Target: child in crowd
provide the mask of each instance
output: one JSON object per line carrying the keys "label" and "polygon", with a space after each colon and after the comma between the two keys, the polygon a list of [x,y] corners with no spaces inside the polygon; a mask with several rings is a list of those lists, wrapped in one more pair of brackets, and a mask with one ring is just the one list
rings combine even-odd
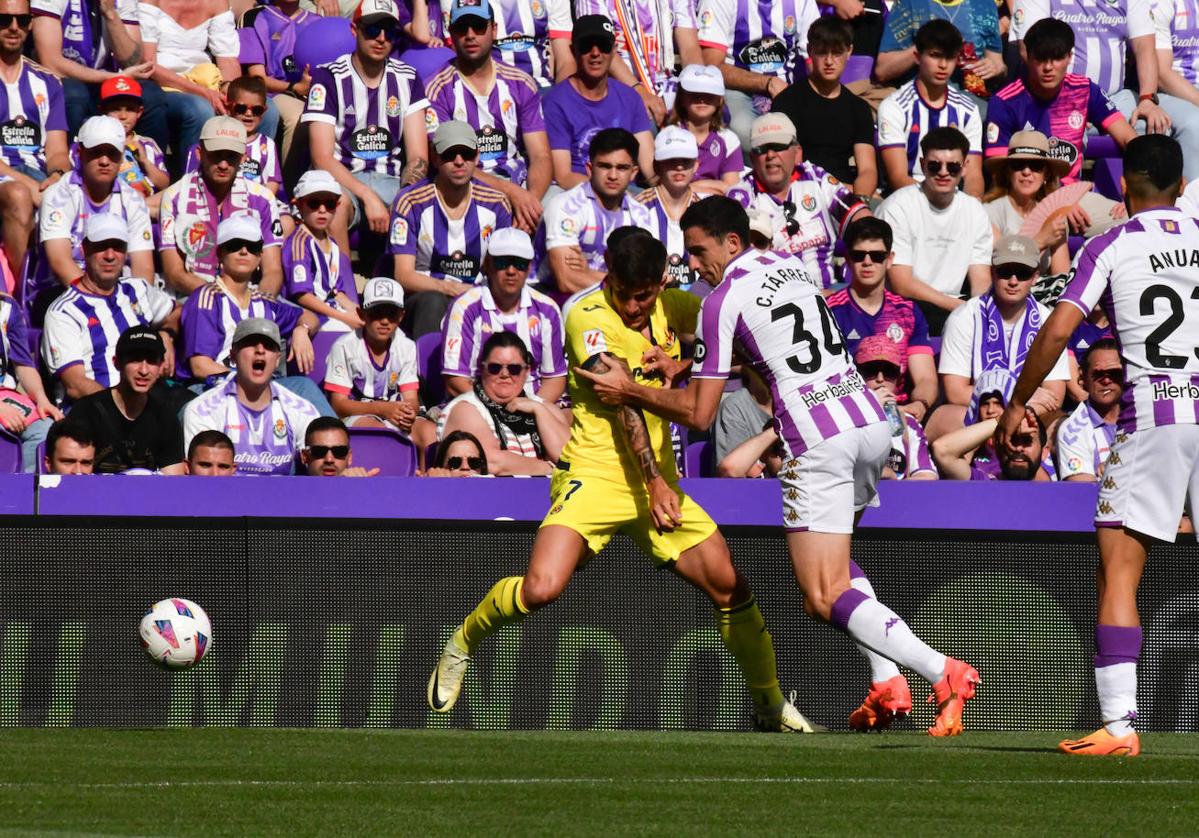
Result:
{"label": "child in crowd", "polygon": [[693,185],[697,190],[722,193],[739,181],[744,167],[744,162],[739,139],[732,131],[724,127],[723,118],[725,86],[719,68],[705,65],[689,65],[683,69],[679,77],[673,115],[669,121],[689,130],[695,137],[699,152],[699,162]]}
{"label": "child in crowd", "polygon": [[357,290],[349,256],[331,237],[329,231],[342,188],[330,174],[322,170],[311,170],[304,174],[296,185],[294,201],[302,222],[283,242],[284,295],[320,318],[322,330],[347,331],[363,327],[363,321],[357,312]]}
{"label": "child in crowd", "polygon": [[[153,219],[157,220],[161,192],[171,183],[166,167],[164,152],[154,140],[137,134],[135,128],[144,111],[141,87],[138,81],[128,76],[115,76],[103,82],[100,89],[99,111],[103,115],[110,116],[119,121],[126,132],[126,143],[118,177],[143,195]],[[77,165],[77,156],[72,162]]]}

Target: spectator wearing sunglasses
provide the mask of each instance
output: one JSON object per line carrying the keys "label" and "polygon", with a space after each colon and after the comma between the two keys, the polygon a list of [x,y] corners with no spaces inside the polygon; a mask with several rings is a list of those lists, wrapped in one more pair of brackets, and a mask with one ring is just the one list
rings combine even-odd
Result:
{"label": "spectator wearing sunglasses", "polygon": [[1088,397],[1071,414],[1058,425],[1055,436],[1055,454],[1059,479],[1078,482],[1095,482],[1102,477],[1106,460],[1115,437],[1125,383],[1125,375],[1115,338],[1101,338],[1092,345],[1081,362],[1080,382]]}
{"label": "spectator wearing sunglasses", "polygon": [[879,206],[876,214],[891,226],[893,233],[893,260],[887,274],[892,291],[916,302],[922,309],[932,334],[940,335],[949,312],[963,304],[963,290],[968,298],[980,294],[989,288],[991,255],[993,241],[990,222],[979,200],[958,190],[970,146],[967,138],[955,128],[944,127],[931,130],[921,142],[923,182],[898,189]]}
{"label": "spectator wearing sunglasses", "polygon": [[299,65],[294,56],[303,29],[320,18],[319,12],[301,8],[298,0],[274,0],[252,7],[243,17],[241,60],[249,76],[261,78],[272,104],[279,113],[281,132],[279,149],[282,159],[288,159],[296,128],[299,123],[312,80],[310,67]]}
{"label": "spectator wearing sunglasses", "polygon": [[352,466],[352,454],[348,430],[341,420],[330,417],[319,417],[310,423],[305,433],[305,443],[300,452],[301,461],[308,475],[319,477],[364,477],[377,476],[379,468],[366,469]]}
{"label": "spectator wearing sunglasses", "polygon": [[358,295],[349,253],[343,250],[331,235],[332,222],[342,194],[342,188],[330,174],[317,168],[302,174],[295,187],[293,200],[302,222],[283,243],[282,254],[285,297],[317,315],[323,331],[351,331],[362,326],[363,322],[356,310]]}
{"label": "spectator wearing sunglasses", "polygon": [[895,347],[901,374],[893,392],[901,411],[922,422],[938,396],[937,372],[924,314],[914,303],[886,289],[885,278],[892,259],[892,234],[890,226],[879,218],[868,217],[855,220],[847,228],[843,237],[850,285],[828,297],[827,302],[841,330],[847,352],[854,356],[861,341],[880,336]]}
{"label": "spectator wearing sunglasses", "polygon": [[794,125],[784,113],[770,113],[754,119],[749,154],[751,172],[729,190],[728,195],[748,210],[755,208],[766,211],[773,219],[773,249],[799,255],[815,281],[826,288],[836,281],[832,257],[836,242],[853,218],[870,215],[869,209],[848,187],[817,166],[804,160]]}
{"label": "spectator wearing sunglasses", "polygon": [[532,241],[525,232],[516,228],[503,228],[492,234],[483,266],[487,284],[473,287],[455,300],[442,326],[442,370],[447,391],[454,397],[471,389],[480,351],[488,335],[504,331],[515,333],[531,351],[532,361],[529,376],[534,392],[547,402],[556,403],[565,391],[567,370],[564,347],[562,315],[558,306],[552,299],[526,284],[534,253]]}
{"label": "spectator wearing sunglasses", "polygon": [[438,447],[436,464],[427,470],[419,473],[419,476],[434,477],[457,477],[488,476],[487,461],[483,447],[474,435],[466,431],[458,430],[446,435]]}
{"label": "spectator wearing sunglasses", "polygon": [[443,121],[457,120],[466,123],[476,132],[478,156],[477,179],[503,193],[512,207],[516,223],[528,232],[535,231],[542,215],[541,201],[552,180],[550,148],[543,119],[538,85],[529,75],[494,58],[497,26],[490,0],[455,0],[450,11],[449,34],[457,58],[428,81],[426,88],[430,103],[428,123],[432,132]]}
{"label": "spectator wearing sunglasses", "polygon": [[453,398],[441,413],[437,427],[438,440],[444,440],[456,430],[467,430],[482,443],[490,473],[498,476],[527,475],[550,476],[570,434],[570,427],[563,411],[535,395],[526,395],[526,387],[533,357],[519,336],[511,332],[504,331],[493,334],[483,346],[473,389]]}
{"label": "spectator wearing sunglasses", "polygon": [[[884,406],[895,403],[903,377],[902,367],[904,359],[901,349],[885,335],[872,335],[861,340],[853,354],[855,366],[865,382],[866,386]],[[884,479],[901,479],[926,480],[937,479],[938,475],[930,453],[924,431],[917,417],[901,411],[899,427],[891,425],[892,447],[884,466],[882,475]]]}
{"label": "spectator wearing sunglasses", "polygon": [[[282,171],[279,154],[273,139],[259,130],[267,109],[267,98],[265,85],[260,77],[242,76],[230,82],[225,95],[225,107],[230,116],[242,123],[246,130],[247,139],[245,152],[239,170],[239,175],[249,181],[263,185],[278,197],[282,184]],[[199,145],[190,148],[184,170],[190,173],[199,169]]]}

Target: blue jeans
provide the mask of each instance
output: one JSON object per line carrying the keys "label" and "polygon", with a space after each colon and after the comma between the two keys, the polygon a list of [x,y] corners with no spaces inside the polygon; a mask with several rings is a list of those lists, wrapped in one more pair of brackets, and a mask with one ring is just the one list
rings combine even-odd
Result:
{"label": "blue jeans", "polygon": [[[1183,174],[1189,183],[1199,177],[1199,107],[1185,100],[1163,93],[1158,93],[1160,106],[1171,120],[1170,136],[1177,140],[1182,149],[1184,165]],[[1137,105],[1137,96],[1132,90],[1122,89],[1109,98],[1126,118],[1130,119]],[[1132,127],[1140,134],[1144,134],[1146,130],[1145,121],[1140,121]]]}
{"label": "blue jeans", "polygon": [[204,123],[215,115],[213,108],[206,99],[191,94],[180,92],[166,92],[165,96],[170,125],[175,139],[172,145],[175,154],[172,167],[172,177],[177,180],[182,174],[189,150],[199,142],[199,136]]}
{"label": "blue jeans", "polygon": [[53,422],[48,418],[42,418],[28,425],[20,435],[22,458],[22,470],[26,473],[38,473],[38,448],[44,441]]}

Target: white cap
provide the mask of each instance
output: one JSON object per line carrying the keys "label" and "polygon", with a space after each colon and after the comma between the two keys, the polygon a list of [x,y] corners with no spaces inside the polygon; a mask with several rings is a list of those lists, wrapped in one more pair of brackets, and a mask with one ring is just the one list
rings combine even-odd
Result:
{"label": "white cap", "polygon": [[305,172],[299,179],[293,192],[293,196],[298,199],[314,194],[327,194],[342,195],[342,189],[340,185],[331,174],[324,170],[318,169],[312,169]]}
{"label": "white cap", "polygon": [[493,232],[487,243],[487,254],[493,257],[500,256],[510,256],[532,260],[534,256],[533,244],[527,233],[517,228],[500,228]]}
{"label": "white cap", "polygon": [[686,92],[725,96],[726,90],[721,71],[717,66],[697,64],[692,64],[683,68],[678,78],[678,86]]}
{"label": "white cap", "polygon": [[363,309],[368,309],[377,305],[387,304],[394,305],[400,308],[404,308],[404,290],[397,281],[390,277],[379,276],[369,279],[365,285],[361,304]]}
{"label": "white cap", "polygon": [[361,0],[353,15],[353,21],[358,22],[363,20],[386,16],[396,20],[400,20],[400,14],[397,4],[392,0]]}
{"label": "white cap", "polygon": [[217,234],[217,241],[218,247],[232,240],[259,241],[263,240],[260,223],[253,216],[243,213],[226,218],[219,223]]}
{"label": "white cap", "polygon": [[679,159],[694,160],[698,158],[698,146],[693,134],[688,130],[676,125],[664,127],[655,138],[654,149],[654,160],[659,161]]}
{"label": "white cap", "polygon": [[747,212],[751,232],[755,232],[769,240],[773,239],[773,217],[766,211],[756,207],[752,207]]}
{"label": "white cap", "polygon": [[120,151],[125,147],[126,133],[120,122],[111,116],[94,116],[87,119],[81,126],[77,136],[78,141],[84,148],[93,149],[101,146],[108,145]]}
{"label": "white cap", "polygon": [[94,243],[117,241],[127,244],[129,235],[127,223],[120,217],[111,213],[98,213],[90,216],[87,220],[84,239]]}

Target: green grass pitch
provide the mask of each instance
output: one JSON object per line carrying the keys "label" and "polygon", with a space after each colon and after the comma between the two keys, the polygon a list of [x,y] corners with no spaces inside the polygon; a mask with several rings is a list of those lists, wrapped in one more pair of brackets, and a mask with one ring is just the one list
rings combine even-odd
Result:
{"label": "green grass pitch", "polygon": [[1152,734],[1141,737],[1146,754],[1134,759],[1087,759],[1056,754],[1057,734],[968,733],[951,741],[912,733],[792,735],[680,733],[591,733],[193,729],[189,730],[0,730],[0,834],[245,835],[586,835],[831,834],[880,836],[1039,833],[1049,835],[1199,835],[1199,735]]}

